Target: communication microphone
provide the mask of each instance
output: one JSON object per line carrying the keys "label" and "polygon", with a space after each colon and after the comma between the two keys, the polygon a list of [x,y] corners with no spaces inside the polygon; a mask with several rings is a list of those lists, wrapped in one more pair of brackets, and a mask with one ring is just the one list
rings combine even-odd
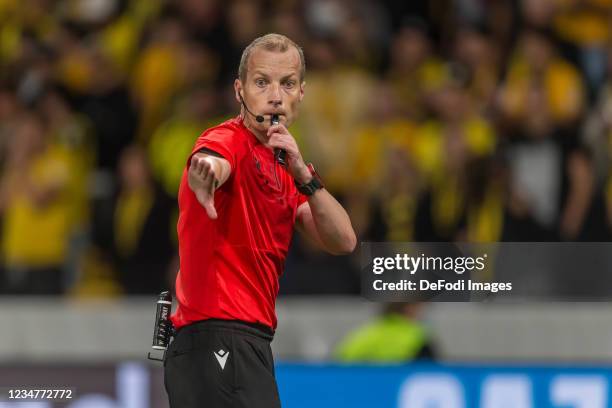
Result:
{"label": "communication microphone", "polygon": [[246,104],[243,99],[241,94],[239,94],[240,99],[241,103],[247,112],[255,118],[258,123],[263,123],[265,119],[264,116],[260,115],[256,115],[251,112],[248,108]]}
{"label": "communication microphone", "polygon": [[[275,158],[282,166],[286,166],[286,151],[281,149],[275,149]],[[256,115],[251,112],[244,101],[241,94],[239,94],[240,99],[241,103],[245,109],[249,114],[253,116],[258,123],[263,123],[265,119],[263,115]],[[271,118],[271,125],[275,125],[279,123],[279,114],[273,114]]]}

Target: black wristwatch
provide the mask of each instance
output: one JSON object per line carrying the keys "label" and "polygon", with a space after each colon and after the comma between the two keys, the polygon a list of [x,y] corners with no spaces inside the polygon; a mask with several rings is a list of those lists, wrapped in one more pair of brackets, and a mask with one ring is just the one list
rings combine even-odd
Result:
{"label": "black wristwatch", "polygon": [[320,177],[317,172],[316,172],[312,163],[308,163],[307,167],[312,177],[311,181],[305,184],[301,185],[294,181],[297,188],[301,193],[307,196],[311,196],[318,190],[324,188],[324,185]]}

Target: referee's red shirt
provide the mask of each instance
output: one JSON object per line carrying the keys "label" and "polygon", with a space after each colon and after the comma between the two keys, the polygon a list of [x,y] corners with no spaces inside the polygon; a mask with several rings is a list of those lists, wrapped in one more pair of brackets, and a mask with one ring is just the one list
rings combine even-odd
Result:
{"label": "referee's red shirt", "polygon": [[177,310],[171,317],[174,326],[178,328],[195,321],[212,318],[231,319],[263,324],[276,329],[275,302],[279,286],[279,281],[293,233],[297,209],[307,198],[296,189],[291,175],[274,160],[274,152],[260,143],[243,124],[241,118],[234,118],[204,132],[197,140],[192,155],[203,148],[212,150],[227,159],[231,166],[231,176],[215,193],[214,201],[218,217],[215,221],[209,218],[187,183],[187,167],[184,171],[179,191],[179,217],[177,229],[179,241],[180,269],[176,282]]}

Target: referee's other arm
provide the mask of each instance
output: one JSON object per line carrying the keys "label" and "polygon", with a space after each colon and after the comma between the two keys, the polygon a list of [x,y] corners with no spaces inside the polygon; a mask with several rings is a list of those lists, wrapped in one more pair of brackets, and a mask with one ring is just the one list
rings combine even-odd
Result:
{"label": "referee's other arm", "polygon": [[336,255],[343,255],[351,253],[355,248],[357,243],[357,239],[349,217],[345,210],[331,194],[326,189],[319,189],[304,203],[297,209],[296,226],[300,232],[313,241],[322,249],[331,254]]}

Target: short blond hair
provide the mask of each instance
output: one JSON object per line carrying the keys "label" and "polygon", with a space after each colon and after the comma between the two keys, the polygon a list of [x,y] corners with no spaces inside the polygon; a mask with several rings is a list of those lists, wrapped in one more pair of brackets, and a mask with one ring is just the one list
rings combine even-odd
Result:
{"label": "short blond hair", "polygon": [[274,33],[270,33],[255,39],[245,48],[242,54],[238,71],[238,77],[244,83],[246,79],[248,62],[251,54],[257,48],[262,48],[268,51],[286,52],[291,46],[297,50],[300,58],[300,82],[304,81],[305,73],[305,60],[303,50],[297,44],[287,37],[283,35]]}

